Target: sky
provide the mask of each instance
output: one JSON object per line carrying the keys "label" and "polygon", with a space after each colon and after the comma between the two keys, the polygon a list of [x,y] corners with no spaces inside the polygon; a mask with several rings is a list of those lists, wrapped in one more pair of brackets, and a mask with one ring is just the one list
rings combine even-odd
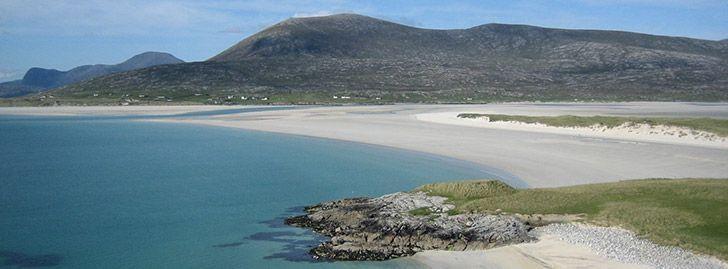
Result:
{"label": "sky", "polygon": [[186,61],[203,61],[264,28],[291,17],[319,16],[340,13],[357,13],[422,28],[449,29],[466,28],[488,23],[524,24],[556,28],[621,30],[654,34],[717,40],[728,38],[728,0],[535,0],[476,1],[384,0],[371,1],[323,0],[254,0],[248,1],[185,0],[0,0],[0,81],[20,79],[30,66],[66,70],[80,65],[101,63],[113,65],[144,51],[159,51],[168,52]]}

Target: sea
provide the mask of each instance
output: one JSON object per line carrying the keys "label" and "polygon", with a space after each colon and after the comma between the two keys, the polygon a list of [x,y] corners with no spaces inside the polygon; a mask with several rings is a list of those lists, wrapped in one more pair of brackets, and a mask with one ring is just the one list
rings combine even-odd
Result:
{"label": "sea", "polygon": [[[486,167],[438,156],[371,145],[325,139],[177,123],[143,122],[155,116],[96,117],[44,116],[0,116],[0,268],[42,267],[47,268],[419,268],[418,263],[406,258],[380,262],[330,262],[313,260],[306,251],[326,239],[309,231],[284,225],[283,221],[286,217],[302,214],[303,206],[346,197],[376,196],[399,191],[406,191],[426,183],[457,180],[506,177]],[[239,113],[244,111],[222,110],[217,112],[196,113],[163,117],[203,117],[223,113]]]}

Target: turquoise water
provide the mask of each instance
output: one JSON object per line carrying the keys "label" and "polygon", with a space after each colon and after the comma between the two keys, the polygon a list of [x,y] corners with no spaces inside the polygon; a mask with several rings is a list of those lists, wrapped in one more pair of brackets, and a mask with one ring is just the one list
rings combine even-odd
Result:
{"label": "turquoise water", "polygon": [[300,207],[326,200],[355,196],[373,196],[412,188],[428,182],[488,177],[495,177],[482,167],[434,156],[346,142],[192,125],[136,122],[125,119],[24,118],[4,116],[0,121],[0,268],[41,265],[57,268],[404,268],[416,266],[407,261],[322,263],[310,261],[305,251],[322,239],[304,230],[282,226],[282,217],[300,214]]}

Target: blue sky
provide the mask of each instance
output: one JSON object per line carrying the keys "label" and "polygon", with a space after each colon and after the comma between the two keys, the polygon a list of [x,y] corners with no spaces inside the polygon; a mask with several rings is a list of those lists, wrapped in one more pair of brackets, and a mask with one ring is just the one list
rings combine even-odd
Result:
{"label": "blue sky", "polygon": [[1,0],[0,5],[0,82],[20,78],[28,68],[36,66],[66,70],[79,65],[98,63],[117,63],[143,51],[162,51],[169,52],[186,61],[205,60],[249,35],[289,17],[315,16],[346,12],[363,14],[418,27],[443,29],[464,28],[492,22],[524,24],[561,28],[610,29],[718,40],[728,38],[728,0],[619,0],[485,1],[404,1],[390,0],[368,1],[323,0],[274,1],[256,0],[249,1],[130,0]]}

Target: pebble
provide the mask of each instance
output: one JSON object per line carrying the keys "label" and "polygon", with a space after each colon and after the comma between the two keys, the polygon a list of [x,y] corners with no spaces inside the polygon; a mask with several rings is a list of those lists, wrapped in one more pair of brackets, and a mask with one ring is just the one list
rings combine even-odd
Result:
{"label": "pebble", "polygon": [[600,227],[582,224],[552,224],[534,229],[533,234],[546,234],[553,235],[567,242],[589,248],[601,256],[624,263],[644,265],[656,268],[703,268],[707,269],[718,268],[728,268],[728,264],[713,257],[698,255],[677,247],[665,246],[658,245],[647,240],[639,238],[630,231],[613,227]]}

